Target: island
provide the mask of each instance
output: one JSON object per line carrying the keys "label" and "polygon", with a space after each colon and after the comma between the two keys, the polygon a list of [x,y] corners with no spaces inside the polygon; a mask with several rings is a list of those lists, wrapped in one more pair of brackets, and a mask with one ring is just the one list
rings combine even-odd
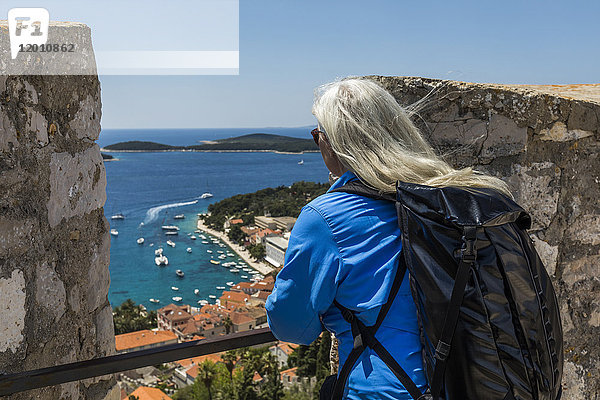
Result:
{"label": "island", "polygon": [[180,151],[219,152],[267,152],[290,153],[319,152],[319,148],[312,139],[295,138],[287,136],[261,133],[256,133],[236,137],[209,141],[201,141],[202,144],[186,146],[176,146],[146,141],[133,141],[121,142],[104,147],[102,151],[119,152],[147,152]]}

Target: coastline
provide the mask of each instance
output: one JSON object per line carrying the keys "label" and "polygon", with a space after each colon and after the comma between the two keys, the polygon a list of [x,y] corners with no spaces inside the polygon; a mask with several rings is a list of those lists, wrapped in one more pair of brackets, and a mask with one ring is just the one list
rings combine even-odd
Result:
{"label": "coastline", "polygon": [[250,254],[246,249],[241,246],[230,241],[226,234],[223,232],[219,232],[212,229],[205,225],[202,220],[198,217],[197,225],[197,229],[198,229],[210,235],[218,238],[222,241],[236,253],[239,257],[243,259],[246,264],[251,267],[258,271],[263,275],[267,276],[266,275],[275,270],[275,268],[271,266],[264,263],[257,262],[253,260]]}
{"label": "coastline", "polygon": [[266,152],[278,154],[284,154],[295,155],[307,153],[319,153],[319,150],[307,150],[300,152],[286,152],[274,150],[200,150],[180,149],[158,150],[113,150],[104,148],[100,148],[101,151],[107,153],[144,153],[167,152],[196,152],[219,153],[232,153],[236,152],[245,153]]}

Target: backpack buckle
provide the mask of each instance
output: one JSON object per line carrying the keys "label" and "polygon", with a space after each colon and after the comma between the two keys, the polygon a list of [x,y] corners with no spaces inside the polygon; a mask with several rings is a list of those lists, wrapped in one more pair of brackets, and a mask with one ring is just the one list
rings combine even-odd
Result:
{"label": "backpack buckle", "polygon": [[441,340],[439,340],[437,345],[436,348],[435,354],[435,358],[441,361],[447,360],[446,359],[449,354],[450,348],[451,346]]}

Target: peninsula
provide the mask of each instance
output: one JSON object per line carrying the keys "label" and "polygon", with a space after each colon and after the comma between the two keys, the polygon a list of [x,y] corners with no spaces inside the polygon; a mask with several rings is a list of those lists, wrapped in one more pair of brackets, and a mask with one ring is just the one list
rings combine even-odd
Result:
{"label": "peninsula", "polygon": [[202,144],[186,146],[177,146],[145,141],[133,141],[121,142],[109,145],[102,149],[103,151],[118,152],[151,152],[174,151],[226,152],[272,152],[291,153],[318,152],[319,149],[312,139],[306,139],[270,134],[256,133],[230,138],[222,139],[211,141],[201,141]]}

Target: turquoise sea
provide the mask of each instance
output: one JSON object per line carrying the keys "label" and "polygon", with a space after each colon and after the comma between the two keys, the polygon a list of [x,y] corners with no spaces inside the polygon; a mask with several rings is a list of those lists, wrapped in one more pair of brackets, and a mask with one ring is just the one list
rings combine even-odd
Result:
{"label": "turquoise sea", "polygon": [[[228,153],[159,152],[155,153],[109,153],[120,160],[105,163],[107,175],[107,201],[105,205],[105,214],[113,228],[119,232],[118,236],[111,236],[109,300],[114,307],[129,298],[151,309],[157,309],[172,302],[172,296],[183,297],[182,303],[194,305],[201,299],[209,300],[209,295],[219,297],[222,291],[215,288],[229,281],[239,282],[245,280],[239,277],[248,273],[231,273],[228,268],[209,263],[211,249],[216,256],[219,250],[227,252],[229,248],[222,248],[211,242],[203,244],[201,239],[191,240],[188,234],[196,229],[197,213],[204,212],[209,204],[237,194],[253,192],[262,188],[289,185],[297,181],[327,182],[327,171],[319,153],[295,155],[250,152]],[[102,146],[126,140],[147,140],[176,145],[189,145],[201,140],[208,140],[258,132],[274,133],[299,137],[309,137],[311,127],[299,128],[166,130],[103,130],[98,143]],[[168,267],[156,267],[154,260],[154,250],[160,246],[169,260]],[[176,225],[180,227],[179,236],[166,236],[161,225]],[[110,216],[119,213],[125,214],[125,220],[110,220]],[[176,269],[184,270],[185,276],[181,279],[174,274]],[[206,191],[215,196],[208,199],[198,199]],[[169,237],[177,245],[173,248],[165,244]],[[145,237],[144,245],[137,245],[136,240],[140,237]],[[185,214],[184,220],[172,219],[176,214]],[[160,304],[149,303],[150,298],[160,299]],[[237,255],[221,261],[238,261]],[[172,286],[178,287],[178,291],[171,290]],[[198,295],[194,294],[194,289],[199,289]],[[190,246],[192,253],[185,251]],[[298,164],[303,159],[304,165]]]}

